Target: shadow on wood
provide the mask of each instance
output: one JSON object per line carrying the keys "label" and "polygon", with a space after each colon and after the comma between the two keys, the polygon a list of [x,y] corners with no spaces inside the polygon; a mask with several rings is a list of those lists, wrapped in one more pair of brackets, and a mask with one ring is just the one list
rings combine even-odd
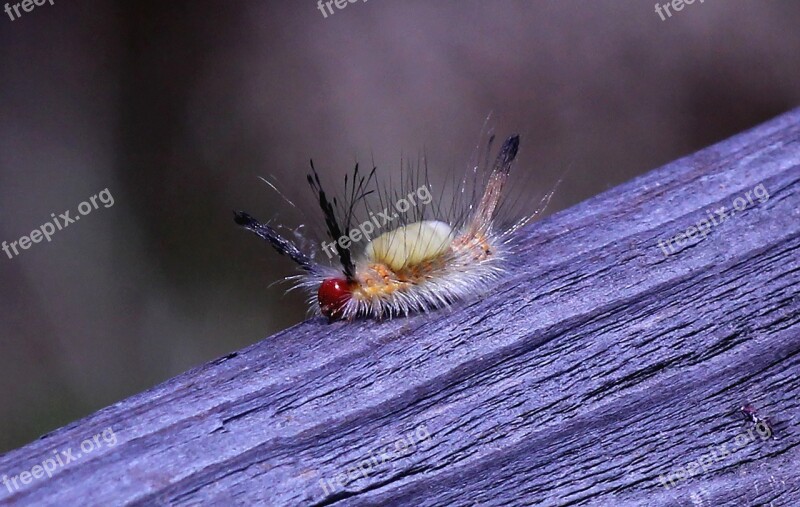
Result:
{"label": "shadow on wood", "polygon": [[[191,371],[58,430],[0,458],[0,502],[45,505],[125,504],[410,505],[800,505],[798,403],[800,392],[800,109],[656,170],[524,229],[525,246],[514,273],[484,298],[437,313],[386,322],[326,323],[321,319],[309,321]],[[48,459],[67,461],[67,449],[75,460],[52,467]],[[744,416],[738,409],[748,403],[757,411]]]}

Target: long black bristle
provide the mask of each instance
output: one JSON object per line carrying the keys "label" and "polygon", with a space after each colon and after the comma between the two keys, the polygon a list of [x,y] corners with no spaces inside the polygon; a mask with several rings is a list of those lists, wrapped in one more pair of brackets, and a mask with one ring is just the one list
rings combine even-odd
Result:
{"label": "long black bristle", "polygon": [[496,167],[501,169],[506,173],[510,172],[511,165],[517,155],[519,146],[519,135],[511,135],[504,143],[501,149],[496,163]]}
{"label": "long black bristle", "polygon": [[294,243],[280,235],[276,230],[269,226],[258,221],[258,220],[246,213],[241,211],[234,211],[234,219],[237,224],[252,232],[269,243],[279,254],[287,256],[307,271],[314,271],[312,262],[310,258],[299,250]]}
{"label": "long black bristle", "polygon": [[[310,163],[313,175],[309,174],[307,178],[309,184],[317,196],[319,205],[323,213],[330,241],[331,240],[336,244],[340,238],[349,235],[349,223],[342,229],[337,219],[335,206],[328,199],[325,192],[322,188],[319,177],[316,171],[312,160]],[[343,273],[348,280],[352,280],[355,272],[355,267],[350,250],[336,247],[336,250],[342,266]]]}

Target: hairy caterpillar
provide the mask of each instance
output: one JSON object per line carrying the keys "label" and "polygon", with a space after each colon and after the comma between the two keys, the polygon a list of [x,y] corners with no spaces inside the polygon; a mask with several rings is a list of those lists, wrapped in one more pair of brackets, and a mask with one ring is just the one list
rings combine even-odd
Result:
{"label": "hairy caterpillar", "polygon": [[[509,223],[498,222],[498,211],[503,203],[510,172],[519,148],[519,136],[513,135],[504,142],[493,164],[487,163],[494,136],[490,137],[483,166],[474,166],[472,182],[465,177],[457,184],[449,207],[442,206],[441,201],[433,205],[426,171],[423,184],[415,193],[403,194],[409,183],[420,182],[419,170],[410,173],[398,192],[379,188],[375,184],[375,167],[366,175],[360,174],[356,164],[351,180],[345,177],[345,200],[330,199],[322,186],[313,162],[307,180],[324,215],[326,232],[331,243],[322,242],[322,247],[329,258],[336,257],[339,266],[335,267],[320,263],[270,226],[241,211],[235,213],[235,222],[270,243],[277,252],[290,258],[300,266],[302,274],[291,277],[296,286],[309,292],[309,302],[316,312],[329,318],[351,320],[362,315],[380,319],[433,310],[484,292],[503,272],[504,262],[508,255],[511,234],[538,214],[542,209]],[[380,212],[370,198],[381,206],[394,200],[397,204],[390,214],[388,205]],[[363,207],[364,222],[358,223],[356,216],[358,207]],[[398,226],[382,232],[376,232],[381,226],[392,225],[398,219]],[[553,195],[552,191],[540,201],[545,205]],[[398,206],[403,201],[414,206]]]}

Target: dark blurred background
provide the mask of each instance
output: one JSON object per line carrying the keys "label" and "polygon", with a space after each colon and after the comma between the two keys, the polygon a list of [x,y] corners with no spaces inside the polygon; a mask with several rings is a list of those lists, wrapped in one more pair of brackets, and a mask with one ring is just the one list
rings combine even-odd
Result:
{"label": "dark blurred background", "polygon": [[400,158],[425,153],[432,171],[465,168],[489,112],[500,136],[517,130],[523,136],[519,165],[530,171],[531,188],[547,188],[570,169],[548,211],[558,211],[653,168],[753,126],[800,104],[800,1],[749,2],[697,1],[662,21],[650,1],[458,1],[359,0],[325,18],[313,1],[107,1],[53,0],[12,21],[4,12],[0,19],[0,240],[12,242],[62,212],[107,188],[116,202],[10,259],[0,252],[0,453],[206,361],[252,343],[305,318],[302,296],[283,296],[284,287],[269,284],[293,272],[291,264],[233,225],[231,209],[244,209],[265,219],[276,215],[289,225],[319,213],[311,206],[305,218],[285,205],[257,176],[274,176],[282,190],[304,210],[309,204],[304,178],[310,157],[333,182],[358,159],[390,171],[398,169]]}

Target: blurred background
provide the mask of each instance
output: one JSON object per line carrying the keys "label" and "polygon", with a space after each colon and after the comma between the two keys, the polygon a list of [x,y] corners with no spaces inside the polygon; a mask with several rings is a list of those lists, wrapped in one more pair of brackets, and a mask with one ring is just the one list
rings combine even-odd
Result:
{"label": "blurred background", "polygon": [[[532,189],[547,190],[569,169],[547,212],[558,211],[649,170],[746,129],[800,104],[800,1],[692,3],[662,20],[651,1],[470,1],[358,0],[323,15],[314,1],[118,1],[54,0],[18,16],[0,15],[0,241],[14,242],[45,222],[107,188],[115,201],[11,259],[0,253],[0,452],[19,446],[46,432],[210,360],[262,339],[305,318],[304,299],[270,283],[293,272],[293,264],[233,225],[231,209],[241,209],[291,225],[320,216],[304,183],[309,158],[332,183],[359,160],[389,172],[399,169],[400,159],[425,153],[432,172],[466,169],[488,114],[500,137],[516,131],[523,135],[519,160]],[[274,177],[282,191],[298,204],[299,212],[286,205],[257,176]]]}

